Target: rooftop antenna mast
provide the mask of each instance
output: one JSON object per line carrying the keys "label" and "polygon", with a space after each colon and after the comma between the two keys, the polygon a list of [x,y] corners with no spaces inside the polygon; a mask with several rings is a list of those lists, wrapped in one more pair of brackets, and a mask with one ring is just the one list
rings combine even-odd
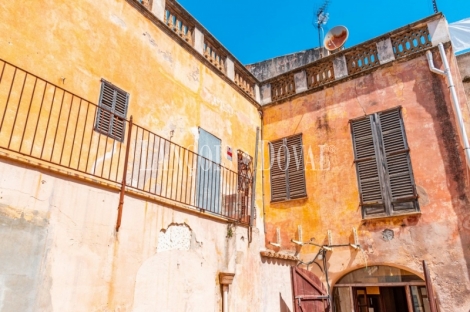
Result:
{"label": "rooftop antenna mast", "polygon": [[318,8],[315,14],[316,19],[315,22],[316,26],[317,25],[318,32],[319,46],[321,49],[322,45],[322,37],[321,39],[322,26],[326,24],[328,21],[329,17],[329,13],[327,13],[327,10],[330,0],[324,0],[323,4]]}
{"label": "rooftop antenna mast", "polygon": [[433,0],[432,3],[433,3],[433,7],[434,13],[438,13],[437,0]]}

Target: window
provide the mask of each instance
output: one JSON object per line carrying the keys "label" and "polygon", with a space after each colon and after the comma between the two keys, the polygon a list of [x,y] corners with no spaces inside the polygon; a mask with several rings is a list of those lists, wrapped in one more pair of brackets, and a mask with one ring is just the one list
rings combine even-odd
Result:
{"label": "window", "polygon": [[270,150],[270,156],[271,196],[271,201],[273,202],[307,197],[306,189],[304,160],[302,141],[302,135],[301,134],[268,143],[269,144]]}
{"label": "window", "polygon": [[102,80],[101,87],[101,91],[95,126],[95,130],[117,140],[122,142],[124,140],[125,128],[125,121],[129,98],[129,94],[106,81]]}
{"label": "window", "polygon": [[221,140],[210,133],[199,127],[198,155],[197,180],[196,188],[197,198],[197,207],[212,212],[220,214],[221,210],[220,198],[221,194],[221,171],[220,167],[221,159],[221,154],[220,150],[221,146]]}
{"label": "window", "polygon": [[416,189],[413,176],[403,121],[400,109],[393,109],[351,121],[351,126],[354,152],[363,218],[368,218],[395,215],[419,211]]}
{"label": "window", "polygon": [[241,211],[240,212],[242,217],[244,217],[250,214],[249,208],[251,204],[252,178],[253,180],[253,160],[251,156],[244,152],[240,150],[237,151],[238,171],[238,192]]}

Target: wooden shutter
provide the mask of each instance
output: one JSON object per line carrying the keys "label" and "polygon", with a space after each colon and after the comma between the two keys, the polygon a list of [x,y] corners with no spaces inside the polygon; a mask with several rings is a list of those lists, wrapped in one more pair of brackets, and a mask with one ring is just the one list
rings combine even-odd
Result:
{"label": "wooden shutter", "polygon": [[293,136],[269,143],[270,149],[271,179],[271,202],[294,199],[306,197],[305,168],[302,141],[302,134]]}
{"label": "wooden shutter", "polygon": [[115,87],[111,84],[105,81],[102,81],[100,98],[95,129],[96,130],[120,141],[124,141],[125,125],[125,120],[127,112],[129,94]]}
{"label": "wooden shutter", "polygon": [[306,192],[305,171],[303,150],[302,141],[302,135],[300,134],[290,137],[286,138],[286,145],[289,151],[289,157],[287,158],[288,164],[287,171],[288,177],[288,198],[293,199],[306,197]]}
{"label": "wooden shutter", "polygon": [[286,150],[284,144],[284,139],[283,139],[269,143],[270,151],[270,162],[271,166],[270,170],[271,184],[271,202],[280,201],[288,199],[287,192],[287,173],[285,164],[286,162]]}
{"label": "wooden shutter", "polygon": [[366,118],[354,121],[351,123],[354,152],[357,174],[363,217],[386,215],[386,209],[383,191],[383,183],[380,177],[381,170],[379,170],[378,143],[373,116],[367,116]]}
{"label": "wooden shutter", "polygon": [[97,111],[97,118],[96,125],[95,129],[100,132],[104,134],[109,134],[112,126],[113,115],[112,110],[113,112],[114,94],[114,90],[104,82],[102,82],[100,99],[99,103],[99,107]]}
{"label": "wooden shutter", "polygon": [[412,212],[419,210],[415,185],[412,172],[408,146],[407,144],[403,121],[400,109],[395,109],[368,116],[360,120],[356,120],[351,123],[357,173],[363,214],[363,218],[375,217]]}
{"label": "wooden shutter", "polygon": [[121,141],[123,141],[124,137],[125,127],[125,120],[127,112],[128,102],[128,94],[118,89],[115,89],[115,95],[114,116],[111,135]]}
{"label": "wooden shutter", "polygon": [[400,110],[393,110],[377,114],[377,120],[379,124],[381,133],[381,138],[383,142],[383,148],[384,160],[386,164],[386,176],[388,184],[390,197],[390,204],[391,214],[407,212],[407,210],[418,210],[417,197],[414,180],[412,172],[409,154],[409,150],[406,139],[403,122]]}
{"label": "wooden shutter", "polygon": [[320,280],[315,274],[307,270],[296,267],[291,267],[291,273],[293,290],[294,304],[294,312],[326,312],[330,311],[329,306],[329,298],[328,294]]}

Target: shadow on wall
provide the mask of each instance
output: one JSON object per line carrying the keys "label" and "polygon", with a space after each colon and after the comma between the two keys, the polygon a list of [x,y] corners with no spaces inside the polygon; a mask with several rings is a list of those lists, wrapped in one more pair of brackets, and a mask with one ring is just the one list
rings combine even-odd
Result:
{"label": "shadow on wall", "polygon": [[280,303],[280,312],[291,312],[291,311],[286,303],[282,297],[281,293],[279,293]]}
{"label": "shadow on wall", "polygon": [[[461,267],[459,263],[453,263],[444,267],[434,266],[434,273],[440,276],[442,282],[446,281],[457,280],[459,276],[466,275],[470,278],[470,249],[466,247],[470,245],[470,214],[467,207],[470,207],[470,200],[468,197],[469,190],[466,184],[466,171],[465,157],[460,146],[460,140],[454,114],[451,106],[451,102],[449,93],[445,91],[447,87],[445,80],[438,76],[433,74],[430,80],[420,82],[429,84],[433,91],[431,100],[427,99],[422,93],[419,97],[422,87],[418,84],[415,85],[413,90],[418,94],[417,99],[418,103],[430,114],[435,121],[434,128],[436,135],[439,139],[439,150],[445,162],[445,167],[448,190],[452,198],[452,206],[458,219],[458,232],[454,234],[460,236],[464,258],[464,263],[467,267]],[[453,300],[458,300],[465,301],[468,296],[468,290],[456,287],[448,289],[452,292]],[[436,52],[433,57],[436,62],[436,66],[440,67],[442,63],[440,57],[436,57]]]}

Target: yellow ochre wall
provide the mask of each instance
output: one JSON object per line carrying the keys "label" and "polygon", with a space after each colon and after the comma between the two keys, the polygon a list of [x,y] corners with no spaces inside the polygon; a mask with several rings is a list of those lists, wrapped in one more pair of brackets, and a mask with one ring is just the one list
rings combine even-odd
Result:
{"label": "yellow ochre wall", "polygon": [[[247,227],[235,226],[231,229],[225,220],[211,218],[194,211],[190,212],[177,208],[172,203],[126,194],[120,232],[115,231],[119,190],[56,174],[34,164],[25,165],[3,157],[0,163],[0,238],[0,267],[0,311],[181,311],[190,308],[195,311],[218,311],[222,304],[218,272],[236,273],[229,295],[231,311],[259,311],[263,307],[270,311],[278,307],[281,299],[292,309],[289,268],[286,264],[264,263],[259,254],[264,238],[260,217],[253,232],[253,242],[249,245]],[[171,141],[197,152],[197,128],[201,127],[222,140],[222,165],[237,171],[236,158],[229,162],[224,155],[227,145],[255,156],[256,129],[262,123],[257,107],[237,91],[215,72],[148,19],[125,0],[87,1],[47,1],[5,2],[0,4],[0,58],[34,74],[94,103],[99,102],[100,80],[104,78],[130,94],[128,117],[132,115],[135,123],[169,139],[171,130],[175,130]],[[192,235],[189,250],[155,251],[169,227],[189,228]],[[257,196],[257,215],[261,217],[262,197]],[[257,194],[261,194],[261,176],[257,183]],[[19,93],[16,87],[12,99],[17,100]],[[33,110],[38,110],[39,102],[33,101]],[[72,177],[76,172],[69,170]]]}
{"label": "yellow ochre wall", "polygon": [[169,139],[170,131],[174,130],[172,141],[197,152],[197,128],[201,127],[222,140],[222,164],[236,171],[236,161],[230,162],[225,156],[226,146],[242,150],[254,156],[256,127],[260,125],[260,118],[256,107],[231,86],[133,7],[126,0],[104,1],[83,1],[73,2],[49,1],[30,1],[26,3],[10,2],[1,4],[0,17],[2,21],[0,28],[0,58],[32,73],[94,103],[98,103],[101,77],[130,93],[128,119],[132,114],[135,123]]}

